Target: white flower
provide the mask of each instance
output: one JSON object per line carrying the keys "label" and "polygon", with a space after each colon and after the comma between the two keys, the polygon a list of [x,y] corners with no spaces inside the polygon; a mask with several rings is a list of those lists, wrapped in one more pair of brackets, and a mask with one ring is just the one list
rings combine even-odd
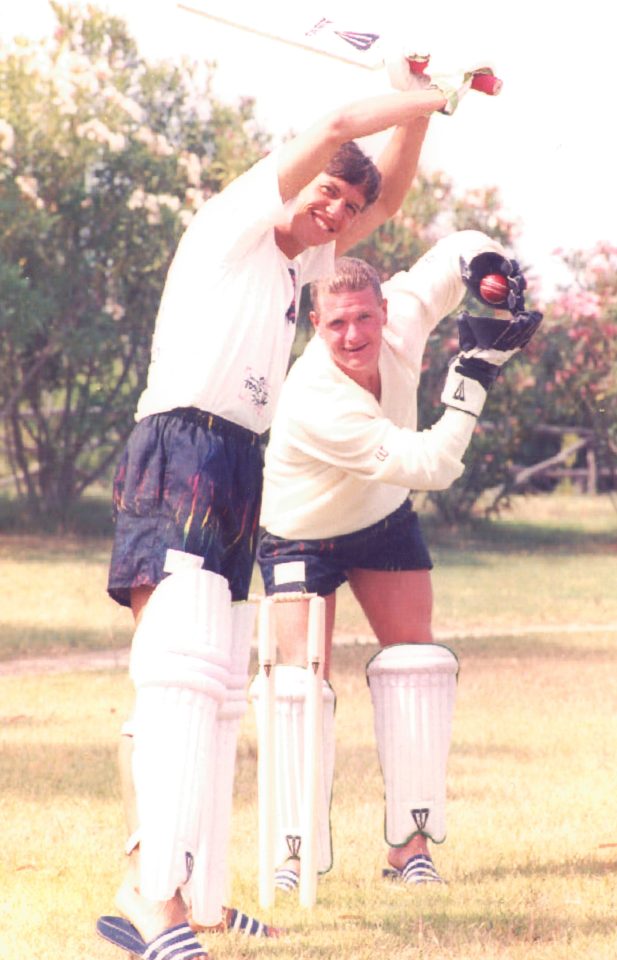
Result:
{"label": "white flower", "polygon": [[103,90],[103,96],[111,103],[117,106],[125,112],[131,119],[137,123],[142,123],[144,112],[140,105],[134,100],[124,95],[115,87],[111,85],[107,85]]}
{"label": "white flower", "polygon": [[179,166],[185,169],[188,182],[194,187],[199,187],[201,183],[201,175],[202,167],[200,158],[195,153],[189,152],[183,152],[178,161]]}
{"label": "white flower", "polygon": [[149,224],[159,224],[161,221],[161,209],[165,207],[173,212],[177,212],[180,207],[180,202],[178,198],[172,195],[163,194],[156,195],[145,192],[142,188],[136,188],[131,195],[127,203],[128,208],[132,210],[139,209],[145,210]]}
{"label": "white flower", "polygon": [[144,207],[146,199],[146,194],[142,188],[136,188],[131,195],[127,203],[128,208],[132,210]]}
{"label": "white flower", "polygon": [[202,190],[193,188],[188,188],[185,192],[185,203],[194,210],[199,209],[205,201],[205,198]]}
{"label": "white flower", "polygon": [[119,321],[123,319],[126,312],[123,306],[110,298],[108,298],[104,306],[104,311],[110,315],[114,321]]}
{"label": "white flower", "polygon": [[15,138],[13,127],[6,121],[0,118],[0,151],[10,152],[13,149]]}
{"label": "white flower", "polygon": [[167,140],[163,135],[154,133],[151,129],[143,126],[135,132],[135,138],[140,142],[149,147],[154,154],[160,156],[169,156],[173,154],[174,150]]}
{"label": "white flower", "polygon": [[156,196],[156,200],[160,208],[161,207],[166,207],[174,212],[178,211],[180,207],[180,200],[176,197],[172,195],[162,194]]}
{"label": "white flower", "polygon": [[17,176],[15,179],[15,183],[24,197],[33,201],[37,209],[41,209],[44,208],[44,202],[38,195],[38,182],[35,177],[23,176]]}
{"label": "white flower", "polygon": [[124,149],[126,143],[126,139],[123,134],[113,132],[101,121],[97,119],[92,119],[78,126],[76,131],[78,135],[88,140],[99,143],[106,146],[113,152],[119,152]]}

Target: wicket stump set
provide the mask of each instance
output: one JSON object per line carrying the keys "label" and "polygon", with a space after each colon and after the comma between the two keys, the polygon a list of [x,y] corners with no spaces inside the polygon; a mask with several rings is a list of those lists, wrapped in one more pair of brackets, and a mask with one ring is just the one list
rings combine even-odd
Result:
{"label": "wicket stump set", "polygon": [[[308,909],[315,905],[317,893],[317,834],[318,790],[322,758],[323,703],[323,680],[325,649],[325,600],[314,594],[302,594],[301,600],[308,603],[307,653],[307,682],[304,718],[304,758],[301,827],[301,866],[299,890],[300,904]],[[261,679],[262,717],[259,734],[258,755],[259,869],[259,901],[263,908],[273,907],[275,895],[275,867],[276,817],[275,778],[276,774],[275,687],[277,652],[275,621],[276,604],[298,600],[298,594],[279,594],[262,599],[259,614],[258,643],[259,674]]]}

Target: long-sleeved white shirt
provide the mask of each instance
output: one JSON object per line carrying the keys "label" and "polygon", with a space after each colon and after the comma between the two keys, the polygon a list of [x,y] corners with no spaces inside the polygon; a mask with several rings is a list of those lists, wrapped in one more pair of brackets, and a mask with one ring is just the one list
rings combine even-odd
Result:
{"label": "long-sleeved white shirt", "polygon": [[266,456],[262,525],[271,533],[290,539],[316,539],[346,534],[378,522],[402,504],[411,490],[444,490],[463,473],[462,457],[472,436],[476,418],[450,407],[430,430],[417,431],[417,393],[426,339],[439,320],[457,307],[463,295],[459,256],[468,261],[484,250],[504,251],[499,244],[477,231],[460,231],[440,241],[408,271],[397,274],[382,286],[388,305],[388,321],[384,330],[379,362],[381,393],[380,401],[338,369],[320,335],[315,335],[286,378],[275,415]]}

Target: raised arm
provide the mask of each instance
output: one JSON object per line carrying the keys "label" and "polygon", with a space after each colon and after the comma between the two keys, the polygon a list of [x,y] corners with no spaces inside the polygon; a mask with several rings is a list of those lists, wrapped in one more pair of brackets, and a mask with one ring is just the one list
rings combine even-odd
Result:
{"label": "raised arm", "polygon": [[366,208],[337,239],[336,254],[340,256],[371,233],[394,215],[400,208],[409,190],[416,173],[422,146],[428,126],[429,116],[422,116],[406,125],[395,128],[380,156],[376,159],[376,164],[382,175],[381,191],[377,201]]}
{"label": "raised arm", "polygon": [[[442,108],[447,101],[438,90],[397,91],[361,100],[335,110],[283,145],[279,160],[279,186],[282,199],[286,201],[293,198],[326,167],[329,161],[343,143],[394,128],[403,128],[395,131],[395,140],[392,148],[385,151],[384,161],[386,176],[393,167],[395,155],[400,155],[403,144],[412,144],[419,134],[413,124]],[[412,155],[408,165],[415,167],[412,148]],[[402,191],[400,187],[393,187],[393,193]],[[365,231],[370,232],[372,226]]]}

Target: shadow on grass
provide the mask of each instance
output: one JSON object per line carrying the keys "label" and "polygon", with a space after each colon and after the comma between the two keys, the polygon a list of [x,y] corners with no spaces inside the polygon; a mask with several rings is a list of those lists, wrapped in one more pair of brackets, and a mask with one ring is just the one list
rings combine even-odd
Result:
{"label": "shadow on grass", "polygon": [[[454,637],[442,642],[453,651],[459,659],[462,673],[472,668],[472,660],[533,660],[588,661],[592,660],[612,663],[617,661],[617,645],[615,641],[615,627],[599,625],[597,630],[564,631],[564,643],[558,643],[532,628],[523,635],[496,634],[488,636],[466,636]],[[377,644],[366,644],[350,643],[336,646],[333,657],[334,686],[341,685],[339,677],[349,680],[358,675],[364,676],[366,663],[379,648]]]}
{"label": "shadow on grass", "polygon": [[547,523],[531,523],[519,521],[476,519],[465,525],[449,526],[437,521],[434,517],[422,517],[422,526],[431,547],[453,550],[456,559],[459,551],[464,554],[465,561],[473,565],[474,559],[467,551],[474,549],[485,549],[499,553],[532,552],[536,550],[559,554],[564,553],[591,554],[596,553],[617,552],[617,512],[614,523],[602,531],[589,531],[568,523],[558,526]]}
{"label": "shadow on grass", "polygon": [[88,653],[97,651],[121,649],[130,645],[131,633],[129,628],[118,627],[113,630],[79,629],[58,629],[51,626],[47,627],[20,626],[3,624],[0,640],[0,662],[21,658],[52,657],[76,653]]}
{"label": "shadow on grass", "polygon": [[31,534],[54,533],[71,534],[82,537],[108,537],[112,535],[113,529],[111,490],[108,495],[86,495],[75,505],[63,522],[52,516],[44,515],[34,518],[28,515],[26,504],[7,495],[0,496],[0,534]]}
{"label": "shadow on grass", "polygon": [[[599,626],[597,634],[592,634],[595,640],[595,645],[583,639],[591,635],[582,631],[572,632],[563,631],[567,639],[563,644],[545,638],[531,628],[524,636],[501,635],[497,634],[491,637],[460,637],[448,642],[448,646],[452,647],[459,658],[463,660],[462,669],[465,669],[465,661],[478,660],[504,659],[532,661],[558,660],[563,662],[592,661],[605,661],[611,663],[617,661],[617,649],[615,643],[615,628]],[[598,637],[606,638],[606,646],[598,644]]]}
{"label": "shadow on grass", "polygon": [[101,563],[108,564],[110,556],[110,542],[101,538],[88,538],[69,535],[48,536],[19,533],[6,535],[0,530],[0,559],[5,559],[13,564],[44,564],[50,566],[78,562],[83,567],[98,567]]}

